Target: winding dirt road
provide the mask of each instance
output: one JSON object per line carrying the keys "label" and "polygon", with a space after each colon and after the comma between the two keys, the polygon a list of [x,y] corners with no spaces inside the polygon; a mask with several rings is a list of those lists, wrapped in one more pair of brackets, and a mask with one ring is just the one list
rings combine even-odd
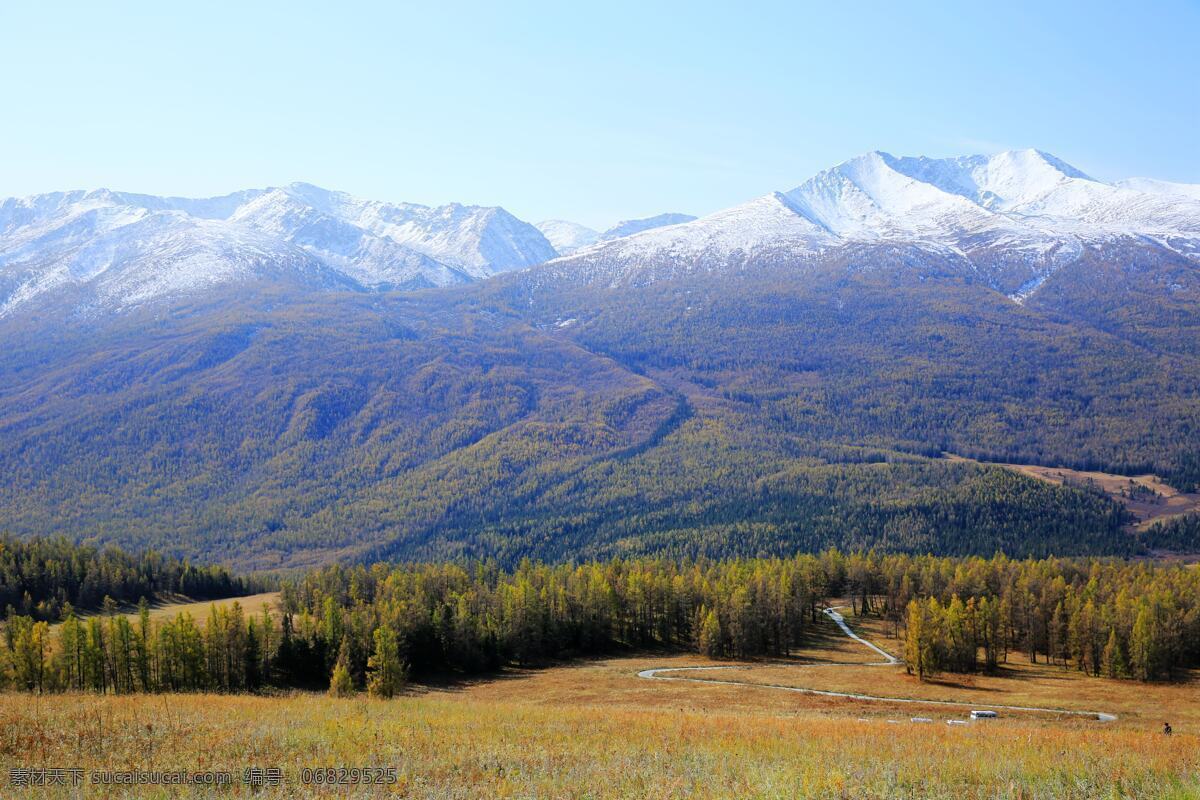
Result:
{"label": "winding dirt road", "polygon": [[[644,670],[638,673],[638,677],[646,679],[683,681],[697,683],[771,689],[820,696],[852,699],[860,701],[976,709],[1002,710],[1067,715],[1088,718],[1102,722],[1116,721],[1117,716],[1109,713],[1040,707],[979,703],[970,703],[958,701],[892,697],[832,691],[801,687],[696,677],[686,677],[676,674],[689,672],[754,669],[753,665],[715,666],[656,668]],[[836,608],[827,608],[822,611],[849,637],[881,655],[884,660],[875,662],[859,663],[794,665],[798,670],[814,666],[879,667],[895,666],[902,663],[898,658],[854,633]]]}

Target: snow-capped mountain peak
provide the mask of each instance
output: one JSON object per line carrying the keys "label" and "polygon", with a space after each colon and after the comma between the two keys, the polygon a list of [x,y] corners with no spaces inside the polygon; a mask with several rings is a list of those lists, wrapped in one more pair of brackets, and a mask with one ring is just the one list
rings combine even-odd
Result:
{"label": "snow-capped mountain peak", "polygon": [[1200,186],[1143,179],[1104,183],[1046,152],[1030,149],[949,158],[899,157],[875,150],[822,171],[788,192],[775,192],[699,219],[673,213],[624,222],[603,233],[561,220],[529,225],[500,208],[449,203],[438,207],[368,200],[302,182],[197,200],[100,190],[61,192],[0,201],[0,317],[40,298],[99,313],[232,284],[267,282],[311,289],[367,290],[448,286],[550,261],[542,273],[585,282],[651,281],[701,270],[752,269],[761,262],[803,266],[821,261],[869,269],[873,258],[914,265],[935,263],[1023,302],[1064,266],[1098,254],[1153,251],[1200,264]]}
{"label": "snow-capped mountain peak", "polygon": [[541,268],[544,274],[613,285],[629,282],[646,283],[698,270],[718,270],[762,256],[768,251],[811,254],[834,242],[836,237],[801,213],[782,193],[774,192],[746,203],[691,221],[654,228],[582,249],[573,255],[553,261]]}
{"label": "snow-capped mountain peak", "polygon": [[922,157],[889,158],[891,166],[899,172],[948,192],[959,195],[985,208],[1000,211],[1011,209],[1036,200],[1074,180],[1093,181],[1089,176],[1058,158],[1039,150],[1027,149],[1002,152],[992,156],[973,156],[935,159]]}
{"label": "snow-capped mountain peak", "polygon": [[0,201],[0,316],[47,293],[67,291],[83,295],[82,306],[105,308],[115,296],[104,287],[138,285],[118,303],[121,307],[237,281],[282,278],[281,268],[299,283],[362,289],[445,286],[539,263],[557,255],[539,231],[500,208],[451,204],[439,207],[365,200],[308,184],[296,183],[202,199],[165,197],[101,190],[64,192]]}
{"label": "snow-capped mountain peak", "polygon": [[920,252],[942,264],[958,265],[971,280],[981,280],[1021,303],[1045,283],[1048,276],[1088,251],[1107,252],[1123,242],[1200,260],[1200,191],[1188,185],[1140,181],[1106,184],[1044,151],[1031,149],[951,158],[901,157],[878,151],[863,154],[820,172],[790,191],[775,194],[693,221],[593,246],[554,264],[559,275],[574,267],[583,279],[611,282],[647,280],[648,264],[659,275],[753,263],[756,258],[787,259],[799,266],[826,258],[845,262],[844,254],[878,246],[903,247],[912,263],[920,263]]}
{"label": "snow-capped mountain peak", "polygon": [[947,191],[932,183],[915,178],[898,169],[899,159],[883,152],[870,152],[821,172],[785,195],[791,203],[803,210],[808,217],[838,236],[869,239],[884,238],[901,232],[912,234],[938,230],[945,226],[948,217],[981,218],[987,213],[959,195]]}

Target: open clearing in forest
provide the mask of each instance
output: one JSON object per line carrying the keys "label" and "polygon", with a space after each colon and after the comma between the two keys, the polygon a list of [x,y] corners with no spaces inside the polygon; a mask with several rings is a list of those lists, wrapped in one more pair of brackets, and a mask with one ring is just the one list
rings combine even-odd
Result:
{"label": "open clearing in forest", "polygon": [[[194,600],[183,596],[161,597],[150,605],[150,616],[152,620],[172,619],[178,614],[184,612],[189,614],[201,624],[207,619],[211,606],[224,607],[239,603],[247,616],[261,614],[263,609],[269,607],[275,613],[279,598],[279,592],[275,591],[237,597],[203,600]],[[136,623],[138,616],[137,609],[122,605],[120,612]],[[80,617],[93,616],[96,612],[79,613]]]}
{"label": "open clearing in forest", "polygon": [[1116,721],[1116,715],[1102,709],[1069,708],[1060,703],[1034,705],[1027,703],[1007,702],[985,694],[969,700],[960,696],[950,697],[945,692],[895,693],[879,692],[879,682],[871,680],[866,688],[844,689],[819,688],[810,682],[815,670],[849,670],[861,675],[867,666],[893,670],[902,664],[895,656],[852,630],[838,609],[826,608],[823,613],[848,637],[876,655],[879,660],[870,663],[774,664],[766,668],[742,665],[662,667],[639,671],[638,677],[653,680],[671,680],[702,684],[756,687],[860,702],[877,703],[895,708],[926,708],[950,715],[946,722],[960,721],[967,712],[979,709],[1007,714],[1036,715],[1060,719],[1087,719],[1106,723]]}
{"label": "open clearing in forest", "polygon": [[1126,506],[1135,519],[1134,527],[1140,531],[1156,521],[1184,514],[1200,512],[1200,493],[1186,493],[1178,491],[1153,474],[1129,476],[1093,471],[1083,471],[1060,467],[981,461],[947,453],[942,456],[949,461],[966,462],[1000,467],[1051,483],[1079,486],[1091,485]]}
{"label": "open clearing in forest", "polygon": [[[1012,652],[996,675],[944,673],[926,684],[907,674],[903,665],[879,666],[880,656],[843,635],[823,616],[817,624],[817,644],[795,649],[790,658],[749,661],[716,660],[697,655],[662,655],[648,654],[586,662],[543,670],[513,671],[498,679],[471,682],[456,690],[480,699],[560,705],[597,704],[619,708],[657,708],[698,711],[740,710],[749,713],[773,712],[783,714],[817,713],[846,719],[901,720],[907,725],[911,716],[930,716],[945,728],[945,719],[964,719],[969,709],[931,705],[889,703],[779,691],[771,686],[791,686],[826,691],[980,705],[1005,705],[1113,713],[1117,721],[1101,723],[1082,717],[1065,717],[1052,713],[1004,711],[994,725],[1024,724],[1099,729],[1118,728],[1153,734],[1168,720],[1178,731],[1200,732],[1200,674],[1182,675],[1178,682],[1148,684],[1087,676],[1075,669],[1040,662],[1032,665],[1022,653]],[[887,621],[874,617],[855,617],[843,610],[854,632],[898,655],[904,650]],[[688,676],[736,681],[745,685],[642,679],[637,674],[646,670],[717,667]]]}

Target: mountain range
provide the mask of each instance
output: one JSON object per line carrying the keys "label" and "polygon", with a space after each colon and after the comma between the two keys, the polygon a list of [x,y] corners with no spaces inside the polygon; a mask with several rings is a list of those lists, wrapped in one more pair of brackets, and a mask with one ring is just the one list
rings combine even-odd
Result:
{"label": "mountain range", "polygon": [[120,310],[159,300],[200,295],[217,285],[272,282],[315,290],[385,290],[439,287],[470,282],[566,256],[574,259],[561,265],[583,280],[643,281],[684,270],[709,269],[766,258],[810,262],[839,258],[849,247],[886,243],[923,252],[925,257],[977,275],[1014,300],[1023,301],[1060,268],[1080,260],[1085,251],[1132,245],[1200,258],[1200,187],[1145,179],[1102,183],[1048,153],[1029,150],[950,159],[900,158],[874,151],[825,170],[799,185],[699,219],[678,213],[625,221],[602,233],[560,219],[529,225],[501,209],[452,204],[440,207],[367,201],[302,183],[199,200],[107,191],[56,193],[0,202],[0,316],[42,299],[84,310]]}
{"label": "mountain range", "polygon": [[562,221],[528,225],[499,208],[379,203],[300,184],[197,201],[100,191],[52,194],[0,202],[0,424],[0,528],[23,534],[51,531],[270,568],[346,558],[452,556],[569,558],[627,553],[780,554],[832,545],[946,553],[1136,553],[1150,544],[1128,530],[1120,506],[1083,487],[1055,487],[993,468],[940,458],[946,451],[991,460],[1161,474],[1183,490],[1200,481],[1200,189],[1146,178],[1103,183],[1049,154],[1030,150],[950,159],[902,158],[872,152],[824,171],[797,186],[695,220],[668,215],[620,224],[604,234]]}
{"label": "mountain range", "polygon": [[709,269],[766,259],[811,263],[838,259],[854,247],[890,245],[921,253],[930,262],[954,264],[958,271],[982,278],[993,288],[1018,301],[1029,296],[1060,268],[1083,259],[1085,252],[1135,245],[1194,259],[1200,256],[1200,197],[1196,186],[1135,179],[1114,184],[1097,181],[1049,154],[1030,150],[951,159],[899,158],[880,152],[871,152],[819,173],[790,191],[776,192],[692,222],[663,228],[582,253],[568,268],[581,273],[597,270],[604,281],[648,280],[681,270]]}
{"label": "mountain range", "polygon": [[0,202],[0,315],[40,300],[86,309],[119,310],[158,300],[194,296],[218,286],[251,282],[280,283],[313,290],[418,288],[466,282],[549,259],[557,253],[537,230],[501,209],[453,205],[438,207],[365,201],[305,184],[293,184],[288,187],[247,191],[200,200],[100,191],[56,193]]}
{"label": "mountain range", "polygon": [[627,221],[601,234],[568,222],[541,223],[557,244],[553,244],[537,229],[499,208],[451,204],[439,207],[365,200],[297,182],[286,187],[241,191],[221,197],[198,199],[153,196],[104,190],[55,193],[0,201],[0,317],[26,305],[69,305],[84,314],[126,310],[143,304],[200,296],[217,286],[257,283],[289,285],[299,289],[377,291],[420,289],[465,283],[537,264],[596,241],[607,241],[650,228],[695,219],[678,213]]}

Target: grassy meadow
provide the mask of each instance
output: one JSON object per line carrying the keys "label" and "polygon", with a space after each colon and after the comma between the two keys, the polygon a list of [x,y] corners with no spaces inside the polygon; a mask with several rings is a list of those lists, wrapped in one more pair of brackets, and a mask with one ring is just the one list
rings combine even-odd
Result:
{"label": "grassy meadow", "polygon": [[[299,783],[302,768],[321,766],[396,766],[398,782],[373,793],[426,798],[565,797],[778,797],[1067,798],[1200,796],[1196,735],[1183,733],[1167,739],[1152,732],[1082,723],[1062,725],[1014,719],[970,726],[890,724],[881,718],[857,721],[858,708],[788,698],[748,697],[754,690],[673,687],[640,709],[626,699],[611,706],[595,695],[569,705],[529,698],[492,699],[469,690],[421,692],[389,701],[365,699],[337,700],[318,695],[275,697],[158,696],[104,697],[84,695],[35,700],[8,695],[0,706],[0,758],[6,775],[12,766],[60,765],[97,769],[228,769],[236,780],[227,790],[200,790],[200,794],[248,796],[251,788],[240,784],[241,771],[249,765],[282,766],[288,785],[261,791],[258,796],[350,795]],[[130,794],[87,787],[84,797],[177,796],[173,791],[146,787]],[[3,796],[71,796],[67,789],[18,790],[6,787]]]}
{"label": "grassy meadow", "polygon": [[[193,600],[182,596],[161,598],[150,604],[149,613],[152,622],[172,619],[180,613],[187,613],[200,622],[205,621],[212,607],[226,608],[238,603],[246,615],[261,615],[264,609],[270,609],[274,614],[279,600],[279,592],[272,591],[243,596],[238,596],[213,600]],[[136,606],[128,604],[120,609],[120,614],[128,618],[131,623],[137,624],[139,613]],[[80,618],[88,618],[89,614],[81,613]]]}
{"label": "grassy meadow", "polygon": [[[749,664],[747,669],[706,674],[724,679],[955,699],[1004,694],[1003,700],[1100,706],[1123,715],[1115,724],[1020,713],[966,726],[947,726],[942,719],[964,715],[961,710],[894,706],[755,688],[639,679],[640,669],[713,663],[697,656],[643,654],[528,671],[513,670],[488,679],[439,685],[413,685],[396,699],[334,699],[321,694],[238,695],[0,695],[0,797],[391,796],[422,798],[1002,798],[1200,798],[1200,688],[1194,683],[1143,686],[1082,677],[1071,671],[1016,663],[999,678],[960,678],[920,686],[900,668],[866,666],[870,653],[825,629],[795,660],[808,668],[768,661]],[[12,787],[9,769],[76,766],[86,770],[229,770],[234,781],[226,788],[112,787],[85,785],[81,789]],[[329,787],[302,783],[305,767],[396,767],[396,784],[378,787]],[[258,789],[242,783],[245,767],[281,767],[286,784]],[[886,647],[895,646],[881,623],[850,621]],[[1167,739],[1158,730],[1162,708],[1171,708],[1177,733]],[[935,724],[913,724],[910,715],[934,716]]]}

